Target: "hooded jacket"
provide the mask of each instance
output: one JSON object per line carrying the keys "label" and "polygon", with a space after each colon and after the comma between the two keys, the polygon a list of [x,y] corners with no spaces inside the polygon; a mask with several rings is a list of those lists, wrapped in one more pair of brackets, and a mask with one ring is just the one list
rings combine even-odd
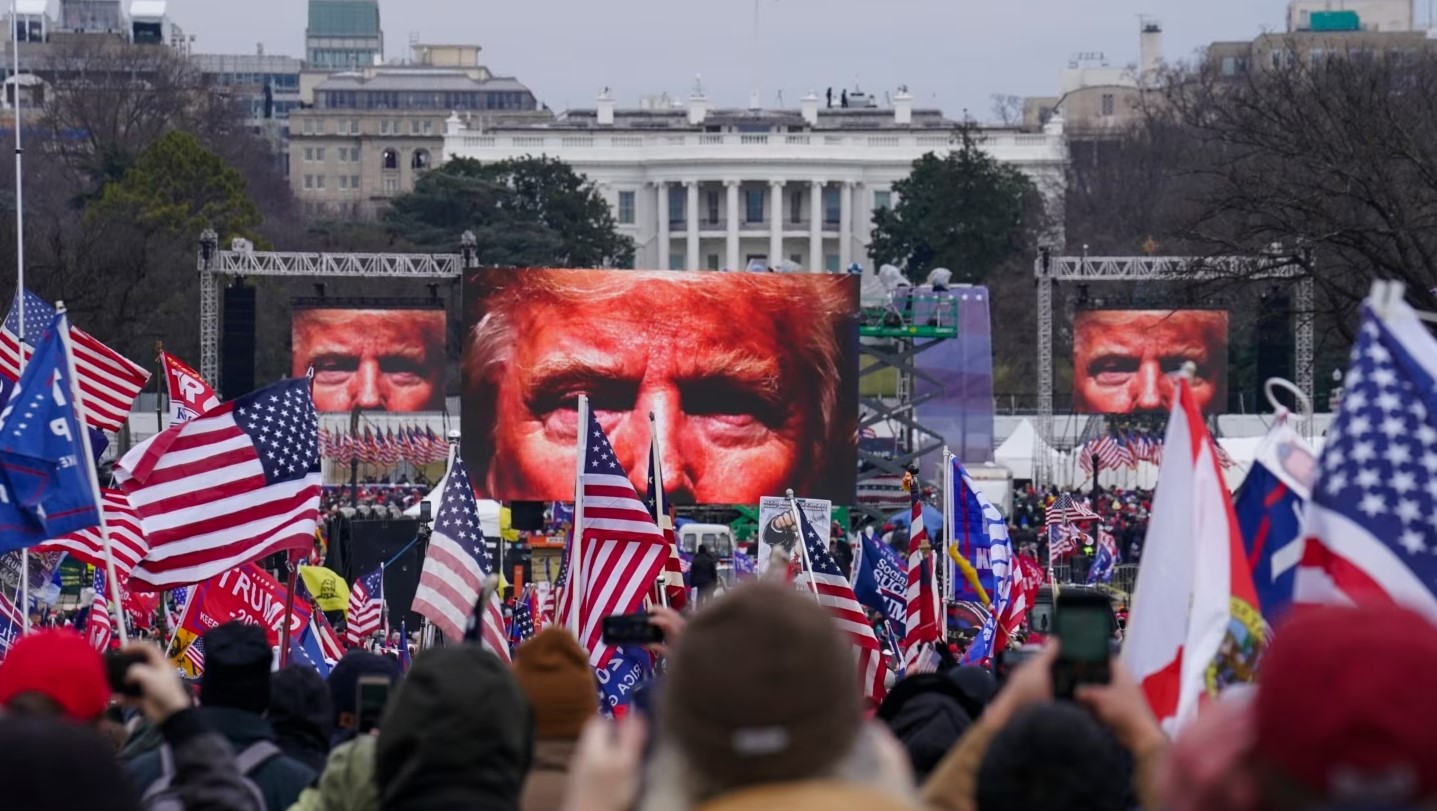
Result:
{"label": "hooded jacket", "polygon": [[328,685],[313,668],[303,665],[290,665],[272,675],[269,705],[267,717],[274,731],[276,743],[285,754],[303,763],[317,773],[322,772],[330,749],[330,739],[332,732],[332,704]]}
{"label": "hooded jacket", "polygon": [[374,782],[374,765],[377,738],[371,735],[362,735],[332,750],[317,785],[307,788],[290,811],[378,811],[379,805],[377,792]]}
{"label": "hooded jacket", "polygon": [[381,725],[375,760],[375,779],[383,811],[518,811],[523,784],[534,754],[533,726],[530,705],[507,666],[492,654],[473,644],[428,650],[419,656],[391,700]]}

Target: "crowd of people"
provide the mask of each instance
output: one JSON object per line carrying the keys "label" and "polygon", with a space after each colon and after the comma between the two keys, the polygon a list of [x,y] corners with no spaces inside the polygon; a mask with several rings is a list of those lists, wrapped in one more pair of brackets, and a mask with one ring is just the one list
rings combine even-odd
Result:
{"label": "crowd of people", "polygon": [[[1276,631],[1255,687],[1214,699],[1174,738],[1157,725],[1141,687],[1115,659],[1108,682],[1079,686],[1072,696],[1055,696],[1052,672],[1060,651],[1052,641],[1000,679],[986,668],[953,666],[900,680],[877,707],[865,701],[848,642],[824,608],[788,587],[761,580],[720,595],[687,617],[663,609],[653,615],[666,640],[653,648],[661,673],[638,686],[618,720],[603,717],[588,653],[564,628],[548,627],[517,648],[511,665],[474,643],[423,650],[406,673],[390,658],[354,649],[323,679],[307,665],[275,669],[264,629],[232,622],[205,634],[206,667],[195,685],[186,685],[152,644],[131,644],[112,693],[105,662],[81,637],[62,629],[41,630],[18,640],[0,666],[0,780],[7,809],[268,811],[727,811],[739,809],[1126,811],[1131,808],[1238,811],[1429,807],[1437,795],[1437,748],[1431,745],[1433,713],[1420,674],[1437,665],[1437,627],[1398,607],[1327,607],[1296,614]],[[1350,652],[1374,645],[1400,660],[1377,667]],[[376,688],[389,698],[381,709],[360,699]]]}
{"label": "crowd of people", "polygon": [[[1100,524],[1113,535],[1125,562],[1136,563],[1140,560],[1143,540],[1146,534],[1153,496],[1152,490],[1108,487],[1095,493],[1075,491],[1068,493],[1077,501],[1085,505],[1099,516]],[[1047,510],[1062,493],[1057,487],[1040,488],[1028,485],[1015,489],[1009,516],[1010,535],[1016,547],[1030,544],[1040,549],[1046,549],[1046,539],[1044,531]]]}

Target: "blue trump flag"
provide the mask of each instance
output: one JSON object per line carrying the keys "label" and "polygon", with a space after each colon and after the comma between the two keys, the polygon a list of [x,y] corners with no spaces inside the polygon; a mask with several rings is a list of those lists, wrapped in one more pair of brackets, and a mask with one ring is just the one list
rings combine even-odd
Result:
{"label": "blue trump flag", "polygon": [[613,716],[618,708],[627,706],[633,698],[637,688],[650,678],[652,660],[648,651],[640,647],[620,646],[605,667],[595,671],[600,688],[600,711],[606,715]]}
{"label": "blue trump flag", "polygon": [[898,637],[902,636],[906,618],[906,605],[907,573],[906,566],[894,550],[873,536],[864,536],[861,541],[858,559],[854,566],[853,588],[855,596],[859,603],[883,614]]}
{"label": "blue trump flag", "polygon": [[958,511],[966,509],[982,517],[980,533],[972,539],[972,548],[985,550],[982,558],[989,572],[992,588],[985,586],[990,598],[989,614],[979,634],[965,652],[962,665],[978,664],[993,655],[995,647],[1001,648],[1005,641],[999,639],[999,630],[1008,612],[1011,599],[1011,567],[1013,563],[1013,550],[1006,523],[1001,514],[982,493],[958,460],[953,459],[954,505],[969,505],[954,508]]}
{"label": "blue trump flag", "polygon": [[79,419],[72,396],[72,374],[66,344],[70,331],[65,315],[60,312],[45,332],[0,418],[0,551],[14,550],[99,524],[99,509],[82,442],[83,422]]}
{"label": "blue trump flag", "polygon": [[[109,440],[103,431],[87,426],[86,430],[89,436],[93,462],[98,465],[108,446]],[[9,401],[11,395],[17,383],[0,375],[0,408]]]}
{"label": "blue trump flag", "polygon": [[327,678],[332,669],[326,660],[312,621],[297,638],[291,638],[289,642],[290,647],[288,660],[292,664],[303,664],[315,669],[322,678]]}
{"label": "blue trump flag", "polygon": [[1234,496],[1234,508],[1252,571],[1254,585],[1263,616],[1269,625],[1274,625],[1289,609],[1293,600],[1296,570],[1304,540],[1299,536],[1303,505],[1309,496],[1311,483],[1316,475],[1316,459],[1311,447],[1285,423],[1279,421],[1265,437],[1241,486]]}

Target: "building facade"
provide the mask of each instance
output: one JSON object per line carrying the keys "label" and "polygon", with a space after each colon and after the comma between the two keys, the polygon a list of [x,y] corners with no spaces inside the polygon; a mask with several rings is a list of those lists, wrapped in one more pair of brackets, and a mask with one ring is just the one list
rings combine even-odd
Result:
{"label": "building facade", "polygon": [[381,66],[327,75],[309,90],[313,104],[289,114],[289,175],[291,187],[309,215],[319,217],[373,218],[393,197],[412,190],[418,179],[442,158],[447,117],[457,111],[495,125],[532,124],[537,120],[552,120],[552,114],[538,110],[533,92],[512,77],[497,77],[478,62],[478,46],[416,45],[412,64]]}
{"label": "building facade", "polygon": [[[474,125],[457,116],[449,117],[442,155],[489,161],[543,155],[563,160],[591,180],[613,209],[619,228],[637,244],[636,266],[661,269],[738,269],[757,263],[773,267],[789,261],[803,268],[836,271],[855,263],[871,265],[888,259],[869,256],[873,211],[895,205],[893,183],[908,176],[914,160],[929,152],[943,152],[955,146],[957,124],[937,111],[913,109],[911,96],[900,90],[890,108],[821,108],[817,96],[811,93],[797,110],[713,109],[699,91],[682,107],[619,110],[607,91],[594,109],[570,111],[549,122]],[[1061,199],[1067,158],[1061,119],[1037,134],[1004,129],[984,131],[984,145],[994,156],[1025,171],[1051,201]]]}
{"label": "building facade", "polygon": [[308,8],[308,25],[306,31],[306,62],[310,67],[321,70],[340,70],[366,67],[382,63],[384,56],[384,41],[378,0],[310,0]]}

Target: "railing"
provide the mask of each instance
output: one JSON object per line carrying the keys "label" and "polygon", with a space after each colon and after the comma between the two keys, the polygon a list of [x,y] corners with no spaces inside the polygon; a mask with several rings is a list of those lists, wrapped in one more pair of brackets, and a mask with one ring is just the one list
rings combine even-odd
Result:
{"label": "railing", "polygon": [[[612,134],[570,133],[510,135],[462,134],[450,138],[451,143],[457,139],[461,148],[471,150],[500,149],[620,149],[680,147],[704,147],[786,149],[805,151],[862,148],[924,151],[952,147],[955,141],[947,132],[922,133],[866,134],[762,134],[748,133]],[[1027,133],[1004,132],[987,134],[980,140],[983,146],[991,150],[1046,151],[1057,157],[1066,144],[1063,136]]]}

